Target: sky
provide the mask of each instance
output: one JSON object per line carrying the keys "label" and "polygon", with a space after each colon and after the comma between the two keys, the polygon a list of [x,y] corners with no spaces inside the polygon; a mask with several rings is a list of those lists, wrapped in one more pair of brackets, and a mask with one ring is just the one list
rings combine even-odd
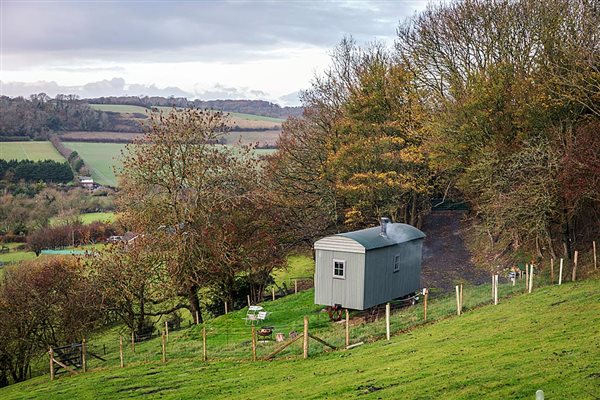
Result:
{"label": "sky", "polygon": [[100,0],[60,1],[0,0],[0,91],[2,95],[15,96],[44,92],[51,96],[61,94],[76,94],[83,98],[115,95],[149,95],[185,97],[192,99],[259,99],[272,101],[282,105],[299,105],[298,92],[308,88],[312,79],[328,67],[330,51],[345,36],[352,35],[360,44],[378,39],[392,46],[398,24],[426,7],[426,1],[411,0],[379,1],[340,0],[226,1],[197,0],[177,1]]}

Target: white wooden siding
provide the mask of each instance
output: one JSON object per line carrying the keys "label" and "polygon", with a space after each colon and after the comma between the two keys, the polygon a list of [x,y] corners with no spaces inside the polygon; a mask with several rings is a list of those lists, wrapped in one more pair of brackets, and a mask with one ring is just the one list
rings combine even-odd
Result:
{"label": "white wooden siding", "polygon": [[353,253],[365,254],[365,248],[360,244],[352,239],[346,237],[338,236],[329,236],[315,242],[314,247],[315,250],[322,250],[339,251]]}

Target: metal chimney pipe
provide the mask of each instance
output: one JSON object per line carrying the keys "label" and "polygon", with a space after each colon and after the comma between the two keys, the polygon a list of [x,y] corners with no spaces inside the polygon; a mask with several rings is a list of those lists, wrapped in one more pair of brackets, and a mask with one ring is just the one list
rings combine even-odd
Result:
{"label": "metal chimney pipe", "polygon": [[380,220],[381,228],[380,236],[387,237],[387,224],[390,223],[390,219],[386,217],[382,217]]}

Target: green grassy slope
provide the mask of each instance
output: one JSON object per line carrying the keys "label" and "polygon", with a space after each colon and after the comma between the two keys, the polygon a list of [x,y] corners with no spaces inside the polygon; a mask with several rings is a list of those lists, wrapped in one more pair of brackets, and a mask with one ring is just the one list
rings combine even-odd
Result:
{"label": "green grassy slope", "polygon": [[14,159],[19,160],[25,160],[27,159],[35,161],[48,159],[61,162],[65,162],[65,160],[58,152],[49,141],[33,142],[0,142],[0,159],[10,160]]}
{"label": "green grassy slope", "polygon": [[[114,104],[90,104],[90,107],[96,110],[121,113],[135,113],[146,114],[152,110],[141,106]],[[280,123],[284,121],[283,119],[250,114],[232,112],[228,114],[232,117],[238,120],[269,121],[268,122]],[[155,108],[161,111],[169,112],[174,109],[171,107],[160,106]]]}
{"label": "green grassy slope", "polygon": [[[113,212],[94,212],[90,213],[85,213],[78,215],[78,219],[85,225],[90,224],[94,222],[100,222],[111,223],[116,221],[116,214]],[[50,225],[58,225],[71,218],[54,217],[50,219]]]}
{"label": "green grassy slope", "polygon": [[84,161],[90,170],[93,180],[103,185],[117,186],[117,180],[113,168],[115,165],[120,166],[118,160],[125,145],[116,143],[97,143],[75,142],[66,142],[65,146],[72,150],[77,151],[79,155]]}
{"label": "green grassy slope", "polygon": [[[174,354],[167,364],[160,363],[160,342],[154,341],[146,343],[156,348],[149,358],[131,362],[123,369],[116,368],[113,358],[104,367],[83,375],[61,378],[51,383],[47,375],[0,390],[0,397],[4,399],[38,398],[42,399],[101,399],[124,398],[199,399],[254,399],[263,398],[286,399],[360,398],[461,399],[533,399],[536,389],[544,389],[547,399],[591,399],[600,396],[600,280],[535,289],[532,294],[525,294],[501,300],[498,306],[487,306],[469,311],[461,317],[453,317],[393,337],[390,342],[376,341],[351,350],[326,353],[312,351],[309,360],[281,358],[270,362],[211,361],[204,364],[199,358],[201,343],[190,333],[198,331],[196,327],[182,331],[178,335],[187,335],[188,355]],[[173,333],[168,348],[171,353],[179,338]],[[288,299],[298,302],[305,293]]]}
{"label": "green grassy slope", "polygon": [[[125,144],[117,143],[99,143],[77,142],[65,142],[65,146],[72,150],[77,151],[80,156],[84,161],[86,165],[90,168],[93,180],[103,185],[117,186],[117,179],[113,167],[120,168],[121,164],[119,160],[121,156],[121,151],[125,151]],[[271,149],[256,149],[255,152],[258,156],[272,154],[275,150]]]}

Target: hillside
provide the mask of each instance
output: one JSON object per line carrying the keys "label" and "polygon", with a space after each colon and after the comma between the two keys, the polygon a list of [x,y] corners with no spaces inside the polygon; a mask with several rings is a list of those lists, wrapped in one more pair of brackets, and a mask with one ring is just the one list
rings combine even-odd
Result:
{"label": "hillside", "polygon": [[311,353],[309,360],[279,358],[275,361],[241,362],[224,361],[203,363],[200,359],[201,341],[188,342],[188,357],[175,357],[166,364],[156,361],[139,361],[120,369],[111,365],[77,377],[62,377],[50,384],[47,375],[0,390],[0,397],[7,399],[37,398],[56,399],[160,398],[165,399],[198,398],[279,398],[344,398],[481,399],[532,399],[537,389],[543,389],[549,399],[592,399],[600,396],[600,280],[591,280],[560,286],[543,287],[530,294],[515,296],[501,301],[498,306],[488,306],[470,311],[460,317],[453,317],[393,337],[389,343],[384,340],[366,344],[352,350],[327,353]]}

